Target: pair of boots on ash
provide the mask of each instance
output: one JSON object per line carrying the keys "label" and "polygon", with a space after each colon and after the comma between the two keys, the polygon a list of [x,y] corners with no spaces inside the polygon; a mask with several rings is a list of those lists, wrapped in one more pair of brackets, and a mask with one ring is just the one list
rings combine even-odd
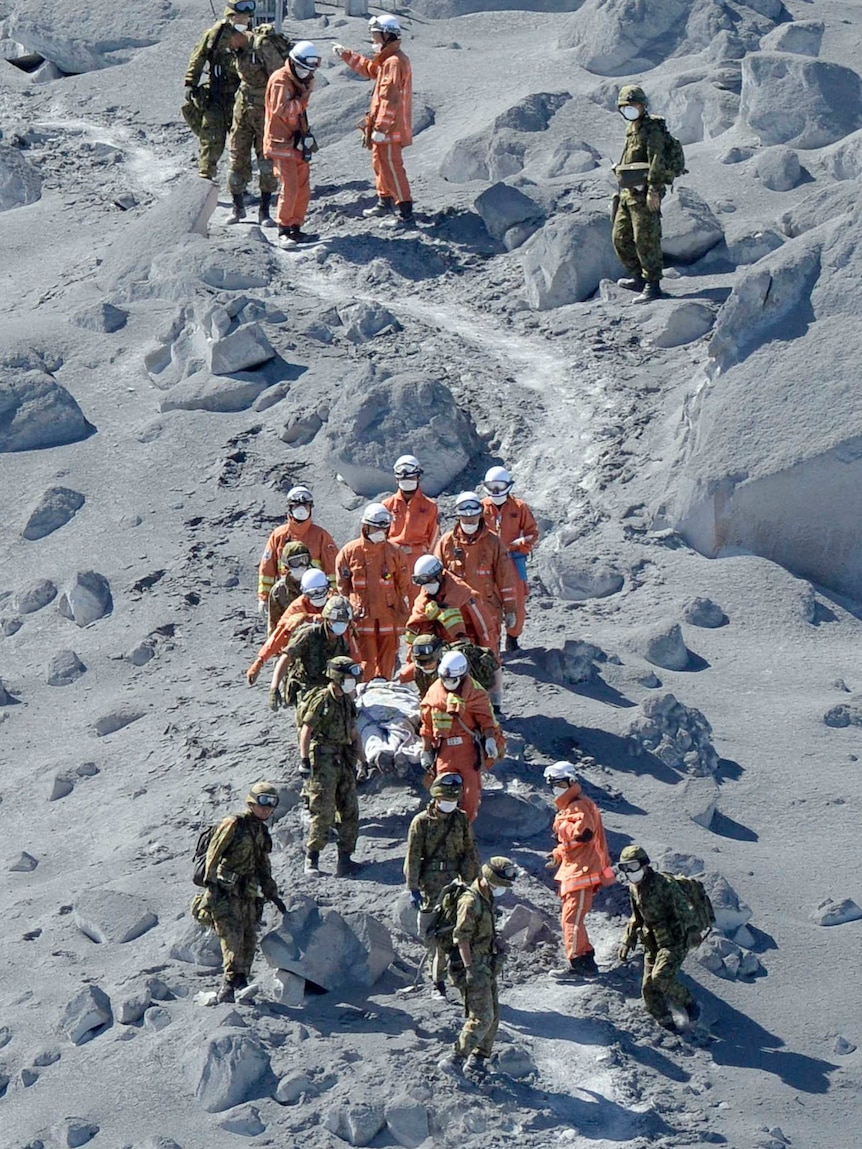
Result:
{"label": "pair of boots on ash", "polygon": [[[262,193],[258,213],[258,222],[260,226],[267,227],[276,226],[270,215],[272,200],[272,193]],[[234,193],[232,196],[233,212],[227,223],[237,224],[247,217],[243,193]]]}
{"label": "pair of boots on ash", "polygon": [[633,301],[636,304],[652,302],[664,297],[659,280],[646,280],[640,275],[617,279],[617,285],[624,288],[638,293]]}
{"label": "pair of boots on ash", "polygon": [[585,953],[570,959],[566,965],[549,971],[551,977],[557,980],[563,980],[597,976],[600,972],[596,962],[593,949]]}
{"label": "pair of boots on ash", "polygon": [[362,212],[364,218],[371,219],[380,219],[383,227],[393,230],[408,229],[415,226],[416,222],[413,213],[413,201],[404,201],[396,205],[391,197],[379,197],[376,203]]}
{"label": "pair of boots on ash", "polygon": [[[341,878],[351,878],[357,876],[362,869],[362,864],[355,862],[349,854],[339,848],[335,876]],[[304,871],[306,875],[317,877],[322,876],[319,867],[319,851],[309,851],[305,856]]]}

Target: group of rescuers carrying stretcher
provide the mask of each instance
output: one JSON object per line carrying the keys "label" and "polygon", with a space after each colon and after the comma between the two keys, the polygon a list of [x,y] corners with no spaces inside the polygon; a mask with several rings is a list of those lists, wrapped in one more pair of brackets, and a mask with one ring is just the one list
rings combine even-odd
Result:
{"label": "group of rescuers carrying stretcher", "polygon": [[[500,854],[481,864],[472,829],[481,796],[481,773],[503,754],[505,745],[495,716],[500,707],[500,639],[505,624],[507,650],[516,651],[525,616],[526,568],[520,563],[537,542],[538,530],[529,507],[511,494],[513,477],[500,466],[485,475],[486,498],[464,491],[455,501],[456,526],[440,537],[436,504],[420,490],[421,465],[408,454],[395,462],[396,494],[363,510],[360,537],[338,550],[329,533],[313,521],[313,495],[305,486],[288,492],[288,519],[269,536],[259,570],[259,611],[266,615],[269,634],[246,675],[253,686],[266,660],[279,655],[269,695],[271,709],[295,704],[304,801],[311,816],[303,871],[310,877],[320,877],[319,854],[337,829],[337,878],[354,878],[362,867],[352,859],[360,827],[356,783],[365,768],[353,701],[359,682],[394,677],[401,634],[406,637],[407,659],[398,677],[415,683],[421,695],[422,764],[432,799],[410,824],[403,872],[421,935],[428,943],[434,990],[444,996],[446,973],[462,995],[466,1020],[452,1051],[439,1064],[446,1072],[486,1071],[499,1021],[498,980],[506,947],[496,930],[494,904],[515,882],[519,869]],[[231,1001],[247,985],[264,900],[285,912],[270,866],[271,839],[265,824],[280,802],[276,785],[261,781],[250,789],[245,813],[225,818],[211,834],[202,871],[206,893],[196,898],[195,916],[213,927],[221,940],[224,974],[218,1000]],[[642,999],[659,1024],[671,1030],[696,1019],[699,1011],[687,987],[676,978],[687,951],[703,937],[701,925],[675,879],[653,869],[643,848],[629,845],[620,854],[618,871],[629,884],[633,912],[618,954],[626,962],[640,940],[645,950]],[[600,974],[585,923],[596,890],[615,881],[600,812],[582,790],[575,766],[559,761],[544,771],[556,811],[553,828],[557,844],[546,863],[558,882],[566,965],[550,972],[557,980]],[[488,693],[472,675],[470,661],[478,651],[493,653],[496,665]],[[440,931],[441,901],[453,890],[448,930]],[[407,574],[407,559],[413,559],[412,584]]]}

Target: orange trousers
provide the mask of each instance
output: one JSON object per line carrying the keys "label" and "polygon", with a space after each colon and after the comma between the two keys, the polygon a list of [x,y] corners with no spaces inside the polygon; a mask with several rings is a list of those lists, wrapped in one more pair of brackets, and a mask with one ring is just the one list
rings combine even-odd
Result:
{"label": "orange trousers", "polygon": [[561,923],[566,955],[569,960],[590,952],[593,948],[589,940],[585,924],[585,917],[592,907],[594,887],[584,887],[561,895]]}
{"label": "orange trousers", "polygon": [[413,200],[402,160],[402,147],[400,143],[372,143],[372,163],[377,194],[380,199],[392,199],[396,204]]}
{"label": "orange trousers", "polygon": [[304,222],[310,199],[309,165],[300,158],[295,160],[290,157],[276,156],[273,160],[274,171],[281,185],[277,206],[276,216],[278,225],[284,227],[299,226]]}
{"label": "orange trousers", "polygon": [[518,638],[523,630],[526,618],[526,603],[529,593],[529,584],[516,576],[514,580],[514,586],[516,602],[515,603],[515,612],[516,620],[515,625],[511,629],[507,628],[507,635]]}
{"label": "orange trousers", "polygon": [[394,675],[398,652],[400,633],[394,625],[382,625],[371,619],[363,619],[357,626],[357,641],[363,668],[363,680],[367,682],[374,677],[381,677],[390,681]]}
{"label": "orange trousers", "polygon": [[460,807],[467,815],[470,823],[476,820],[481,799],[481,776],[475,765],[476,758],[472,740],[466,733],[462,736],[468,745],[466,753],[447,753],[451,750],[462,750],[462,747],[450,748],[445,745],[445,739],[437,758],[436,765],[437,776],[449,773],[457,773],[462,777],[463,785]]}

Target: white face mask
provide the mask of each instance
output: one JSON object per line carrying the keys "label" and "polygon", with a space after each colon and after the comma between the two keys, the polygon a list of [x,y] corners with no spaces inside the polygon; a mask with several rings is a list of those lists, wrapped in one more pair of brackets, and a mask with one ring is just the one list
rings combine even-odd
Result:
{"label": "white face mask", "polygon": [[348,694],[353,693],[356,689],[356,679],[349,677],[343,680],[341,684],[341,688],[343,692]]}
{"label": "white face mask", "polygon": [[439,590],[440,586],[440,581],[434,581],[424,584],[424,589],[428,595],[433,597]]}
{"label": "white face mask", "polygon": [[461,684],[462,678],[442,677],[441,680],[444,687],[448,690],[454,690]]}
{"label": "white face mask", "polygon": [[305,506],[300,505],[290,509],[290,517],[297,521],[302,522],[308,520],[310,517],[310,510]]}
{"label": "white face mask", "polygon": [[508,887],[492,886],[491,888],[492,894],[495,899],[499,898],[505,895],[508,891]]}
{"label": "white face mask", "polygon": [[458,803],[454,801],[442,800],[438,800],[438,807],[441,812],[448,814],[454,811],[457,807]]}
{"label": "white face mask", "polygon": [[343,621],[336,621],[329,624],[334,635],[339,636],[343,635],[347,631],[348,623]]}
{"label": "white face mask", "polygon": [[295,62],[294,62],[293,66],[295,74],[299,80],[303,80],[312,74],[312,69],[303,66]]}
{"label": "white face mask", "polygon": [[493,503],[497,506],[502,506],[506,502],[508,498],[508,494],[498,494],[496,495],[492,495],[490,496]]}
{"label": "white face mask", "polygon": [[373,544],[378,544],[384,542],[387,536],[385,531],[380,530],[369,531],[366,537],[369,542]]}
{"label": "white face mask", "polygon": [[231,25],[235,30],[243,32],[248,32],[248,25],[245,23],[240,23],[232,20]]}
{"label": "white face mask", "polygon": [[326,601],[329,593],[325,591],[320,592],[315,592],[311,593],[306,596],[312,604],[317,607],[322,607]]}
{"label": "white face mask", "polygon": [[474,535],[479,529],[479,522],[473,523],[468,523],[460,519],[460,526],[463,532],[468,535]]}
{"label": "white face mask", "polygon": [[418,487],[418,481],[414,479],[405,479],[399,480],[398,485],[399,489],[405,492],[414,492]]}
{"label": "white face mask", "polygon": [[637,884],[641,882],[644,876],[644,870],[642,868],[633,872],[624,872],[624,876],[627,881],[632,884]]}
{"label": "white face mask", "polygon": [[638,107],[631,105],[627,105],[620,109],[621,113],[626,120],[630,122],[637,121],[641,116],[641,112]]}

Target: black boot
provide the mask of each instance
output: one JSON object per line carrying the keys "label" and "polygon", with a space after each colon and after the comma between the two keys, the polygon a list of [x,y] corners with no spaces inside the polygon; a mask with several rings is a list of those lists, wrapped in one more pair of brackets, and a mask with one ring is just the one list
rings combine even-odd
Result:
{"label": "black boot", "polygon": [[235,999],[235,989],[233,981],[229,978],[225,977],[217,995],[217,1003],[234,1003]]}
{"label": "black boot", "polygon": [[233,203],[233,213],[228,222],[231,223],[238,223],[247,216],[244,204],[244,197],[243,193],[234,193],[232,197]]}
{"label": "black boot", "polygon": [[305,875],[320,877],[319,863],[319,851],[308,851],[305,858],[304,871]]}
{"label": "black boot", "polygon": [[274,221],[271,219],[270,212],[272,197],[272,193],[266,192],[261,192],[258,220],[261,226],[274,226]]}
{"label": "black boot", "polygon": [[661,289],[659,281],[646,281],[642,291],[636,297],[633,302],[637,304],[650,303],[662,298],[664,294]]}
{"label": "black boot", "polygon": [[415,226],[415,221],[413,213],[413,205],[412,201],[404,201],[397,204],[397,215],[391,219],[384,222],[383,226],[393,230],[407,229]]}
{"label": "black boot", "polygon": [[354,877],[361,871],[362,867],[360,864],[353,861],[349,853],[339,849],[336,871],[336,877]]}
{"label": "black boot", "polygon": [[573,970],[579,975],[587,977],[596,976],[600,972],[595,960],[594,951],[590,950],[583,954],[572,959],[571,962]]}
{"label": "black boot", "polygon": [[370,208],[364,209],[362,213],[363,217],[368,218],[383,218],[388,216],[394,211],[394,205],[392,199],[388,197],[379,197],[376,203]]}

